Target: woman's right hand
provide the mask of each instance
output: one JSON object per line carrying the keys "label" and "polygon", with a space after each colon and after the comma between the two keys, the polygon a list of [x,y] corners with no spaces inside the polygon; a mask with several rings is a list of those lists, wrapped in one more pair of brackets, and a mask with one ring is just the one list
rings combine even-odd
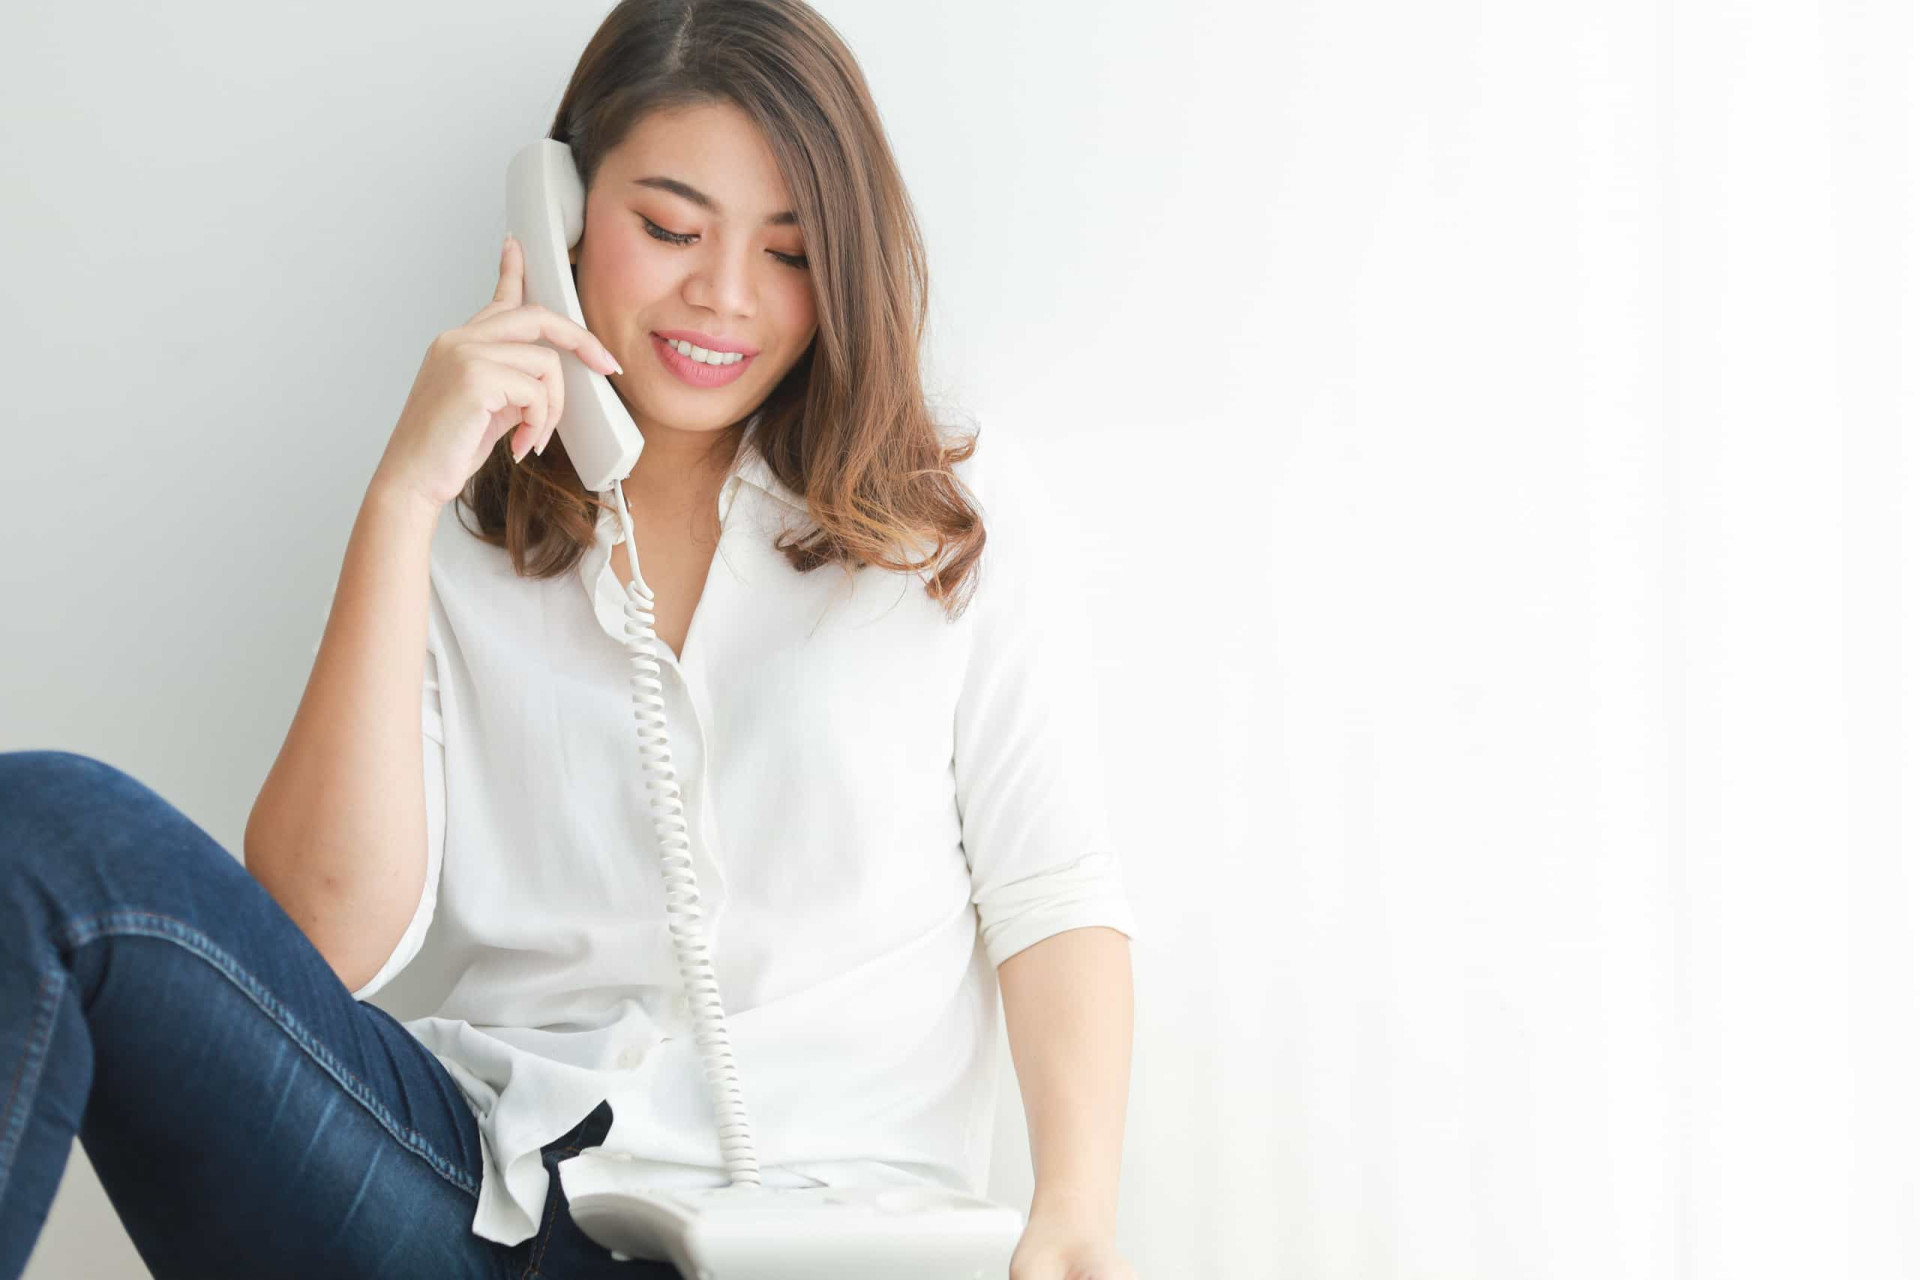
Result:
{"label": "woman's right hand", "polygon": [[621,371],[610,352],[583,326],[538,304],[523,304],[524,263],[519,242],[510,236],[502,251],[499,279],[494,298],[464,325],[438,334],[431,342],[375,476],[439,508],[460,493],[503,434],[513,430],[516,462],[531,448],[543,449],[561,418],[564,390],[559,352],[536,344],[538,338],[574,351],[585,363],[607,375]]}

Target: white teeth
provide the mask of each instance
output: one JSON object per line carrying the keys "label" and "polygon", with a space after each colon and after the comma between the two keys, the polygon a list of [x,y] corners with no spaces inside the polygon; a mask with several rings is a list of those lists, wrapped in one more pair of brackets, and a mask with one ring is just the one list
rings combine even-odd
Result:
{"label": "white teeth", "polygon": [[695,360],[717,366],[737,363],[746,357],[739,353],[724,353],[712,352],[684,341],[666,340],[668,344],[683,355]]}

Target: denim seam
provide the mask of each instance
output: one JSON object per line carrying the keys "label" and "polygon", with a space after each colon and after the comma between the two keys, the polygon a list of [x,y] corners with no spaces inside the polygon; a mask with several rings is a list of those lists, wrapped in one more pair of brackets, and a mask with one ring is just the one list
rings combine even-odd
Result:
{"label": "denim seam", "polygon": [[[549,1237],[561,1208],[557,1203],[561,1190],[556,1162],[547,1167],[550,1181],[547,1208],[542,1229],[538,1233],[539,1237],[526,1271],[522,1273],[521,1280],[543,1275],[538,1268],[543,1261]],[[580,1153],[580,1148],[569,1145],[560,1147],[558,1151],[576,1155]]]}
{"label": "denim seam", "polygon": [[545,1213],[545,1222],[536,1248],[523,1275],[521,1280],[542,1275],[539,1269],[544,1260],[544,1255],[557,1218],[565,1209],[561,1202],[562,1190],[559,1174],[556,1167],[548,1167],[549,1191]]}
{"label": "denim seam", "polygon": [[69,921],[62,932],[69,950],[108,934],[130,934],[167,940],[206,960],[282,1028],[307,1055],[327,1072],[402,1145],[422,1157],[443,1179],[477,1199],[479,1187],[463,1169],[442,1157],[419,1132],[399,1123],[375,1095],[291,1014],[252,974],[202,932],[180,920],[159,913],[120,909]]}
{"label": "denim seam", "polygon": [[5,1106],[0,1108],[0,1119],[5,1121],[0,1134],[0,1198],[4,1197],[19,1144],[23,1137],[52,1036],[60,1002],[66,990],[66,975],[57,962],[43,969],[35,1001],[33,1022],[28,1042],[10,1085]]}

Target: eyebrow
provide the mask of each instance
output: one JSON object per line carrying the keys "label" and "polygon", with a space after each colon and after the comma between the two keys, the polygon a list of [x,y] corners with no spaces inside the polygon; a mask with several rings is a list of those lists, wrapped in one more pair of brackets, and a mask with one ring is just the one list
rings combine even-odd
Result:
{"label": "eyebrow", "polygon": [[[677,179],[664,176],[648,176],[634,179],[634,185],[655,188],[677,195],[701,208],[714,213],[724,213],[718,203],[710,196]],[[776,226],[788,226],[797,225],[797,214],[790,209],[769,216],[765,221],[765,225]]]}

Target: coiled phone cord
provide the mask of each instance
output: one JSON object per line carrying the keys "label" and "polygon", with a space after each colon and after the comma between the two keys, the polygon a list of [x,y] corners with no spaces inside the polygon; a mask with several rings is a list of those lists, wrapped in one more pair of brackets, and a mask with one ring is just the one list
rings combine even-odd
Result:
{"label": "coiled phone cord", "polygon": [[678,782],[673,771],[658,658],[651,590],[643,587],[631,516],[622,486],[617,483],[606,490],[619,517],[631,572],[624,607],[632,676],[634,717],[640,731],[640,748],[659,845],[671,936],[712,1096],[723,1157],[733,1184],[761,1185],[761,1177],[709,950],[701,925],[702,913]]}

